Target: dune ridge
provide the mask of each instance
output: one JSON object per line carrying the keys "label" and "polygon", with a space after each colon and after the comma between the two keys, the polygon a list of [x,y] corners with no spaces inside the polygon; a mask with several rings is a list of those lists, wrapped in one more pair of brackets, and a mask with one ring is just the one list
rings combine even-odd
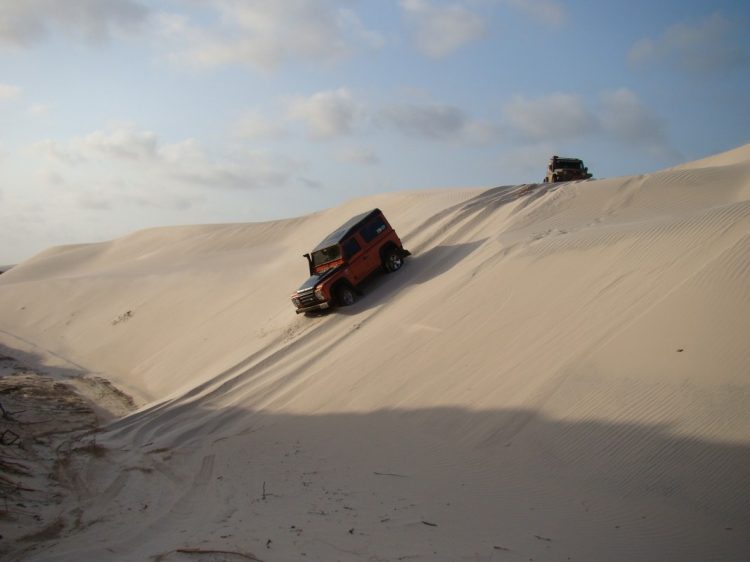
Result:
{"label": "dune ridge", "polygon": [[[313,215],[265,223],[169,227],[146,230],[106,243],[52,248],[0,276],[0,343],[67,371],[102,375],[135,398],[141,408],[110,423],[97,439],[107,455],[73,457],[67,471],[85,475],[85,484],[68,485],[69,497],[50,509],[59,528],[54,539],[25,542],[13,555],[38,560],[85,559],[260,560],[746,560],[750,552],[750,158],[750,144],[727,153],[652,174],[582,182],[405,192],[358,199]],[[301,254],[350,216],[374,207],[382,208],[412,254],[402,271],[371,280],[356,305],[320,317],[295,316],[288,296],[307,275]]]}

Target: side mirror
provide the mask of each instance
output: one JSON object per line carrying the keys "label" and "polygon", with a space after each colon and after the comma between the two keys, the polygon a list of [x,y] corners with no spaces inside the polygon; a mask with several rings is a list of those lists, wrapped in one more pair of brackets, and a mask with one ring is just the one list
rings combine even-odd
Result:
{"label": "side mirror", "polygon": [[306,259],[308,263],[309,273],[311,277],[314,273],[314,271],[312,259],[309,253],[303,255]]}

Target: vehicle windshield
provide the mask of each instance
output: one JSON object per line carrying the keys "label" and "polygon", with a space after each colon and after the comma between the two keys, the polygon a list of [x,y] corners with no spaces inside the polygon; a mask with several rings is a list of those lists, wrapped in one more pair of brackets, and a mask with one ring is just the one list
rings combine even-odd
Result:
{"label": "vehicle windshield", "polygon": [[562,169],[573,169],[577,170],[583,168],[583,164],[581,161],[573,160],[558,160],[555,167]]}
{"label": "vehicle windshield", "polygon": [[340,245],[334,245],[314,252],[311,254],[312,260],[314,266],[318,266],[341,258]]}

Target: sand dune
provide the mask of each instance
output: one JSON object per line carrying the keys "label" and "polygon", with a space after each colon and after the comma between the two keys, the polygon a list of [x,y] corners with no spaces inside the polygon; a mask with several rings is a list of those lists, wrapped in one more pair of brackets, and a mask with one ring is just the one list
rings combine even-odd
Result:
{"label": "sand dune", "polygon": [[[56,482],[61,494],[7,551],[9,557],[43,560],[585,560],[747,560],[750,555],[750,146],[654,174],[582,182],[409,192],[358,199],[317,214],[278,222],[151,229],[107,243],[52,248],[0,276],[0,341],[8,352],[32,357],[62,378],[101,375],[135,398],[141,408],[111,422],[95,439],[105,454],[70,454]],[[303,254],[348,217],[374,207],[382,208],[412,254],[402,271],[373,279],[355,306],[317,317],[296,316],[288,296],[307,276]]]}

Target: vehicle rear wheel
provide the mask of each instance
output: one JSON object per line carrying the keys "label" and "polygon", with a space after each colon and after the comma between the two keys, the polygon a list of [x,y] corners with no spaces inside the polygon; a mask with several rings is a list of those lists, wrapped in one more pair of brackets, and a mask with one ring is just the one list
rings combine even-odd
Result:
{"label": "vehicle rear wheel", "polygon": [[342,284],[337,288],[335,292],[336,298],[336,304],[339,306],[350,306],[355,303],[356,298],[354,292],[350,286],[346,284]]}
{"label": "vehicle rear wheel", "polygon": [[386,252],[383,258],[383,265],[384,269],[388,272],[394,272],[398,270],[402,267],[403,263],[403,258],[400,252],[397,249],[393,248]]}
{"label": "vehicle rear wheel", "polygon": [[553,183],[558,182],[558,177],[555,175],[553,175],[551,180]]}

